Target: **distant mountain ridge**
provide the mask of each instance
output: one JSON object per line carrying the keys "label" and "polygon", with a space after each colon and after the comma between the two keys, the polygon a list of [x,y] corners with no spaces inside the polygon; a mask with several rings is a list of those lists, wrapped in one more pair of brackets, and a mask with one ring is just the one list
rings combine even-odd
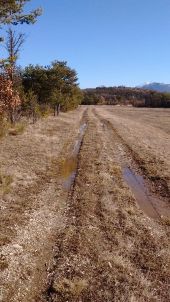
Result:
{"label": "distant mountain ridge", "polygon": [[142,86],[137,87],[140,88],[149,90],[152,90],[160,92],[170,92],[170,84],[167,84],[154,82],[152,83],[145,84]]}

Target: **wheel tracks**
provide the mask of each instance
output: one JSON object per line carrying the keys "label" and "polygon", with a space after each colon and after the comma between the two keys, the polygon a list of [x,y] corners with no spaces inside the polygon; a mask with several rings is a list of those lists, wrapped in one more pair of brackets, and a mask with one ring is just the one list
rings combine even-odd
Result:
{"label": "wheel tracks", "polygon": [[[103,244],[109,248],[111,242],[116,241],[110,237],[104,217],[100,198],[102,194],[102,179],[100,175],[100,171],[101,167],[100,163],[101,141],[97,132],[95,122],[91,120],[87,117],[88,128],[86,131],[78,156],[78,162],[77,171],[74,183],[68,196],[67,225],[63,234],[60,239],[58,251],[55,257],[55,265],[53,268],[52,278],[50,279],[48,288],[45,294],[45,301],[55,301],[57,295],[58,299],[57,301],[62,301],[62,294],[58,289],[58,294],[56,287],[56,282],[60,283],[61,280],[78,278],[83,278],[82,270],[84,270],[84,274],[87,275],[87,270],[92,279],[96,276],[98,270],[99,252],[97,246],[91,241],[90,243],[87,232],[90,230],[92,238],[97,237],[93,240],[100,240],[99,244]],[[93,154],[93,160],[91,160],[84,154]],[[91,195],[92,201],[86,196],[88,195],[87,190]],[[83,196],[83,191],[87,189],[85,196]],[[91,269],[88,264],[89,260],[91,264]],[[94,178],[92,184],[90,177]],[[94,134],[91,138],[90,132]],[[75,267],[80,265],[81,269]],[[91,171],[91,175],[86,175]],[[96,236],[94,230],[96,230],[97,234]],[[84,259],[87,263],[83,263]],[[90,209],[90,202],[91,204],[91,212]],[[89,183],[85,183],[86,180]]]}
{"label": "wheel tracks", "polygon": [[[125,254],[121,249],[121,244],[125,244],[126,240],[126,235],[130,240],[132,235],[126,234],[128,225],[123,210],[116,210],[116,216],[112,216],[112,212],[109,213],[107,222],[107,212],[103,200],[103,195],[112,193],[107,191],[112,189],[105,183],[102,175],[103,171],[107,174],[109,167],[103,149],[103,140],[101,140],[94,116],[89,109],[87,116],[88,124],[88,128],[83,139],[78,157],[77,171],[74,183],[68,196],[67,219],[66,228],[56,243],[56,252],[53,267],[48,282],[48,287],[44,295],[44,301],[57,302],[95,301],[99,302],[106,301],[117,301],[122,297],[119,292],[121,284],[119,290],[116,286],[116,278],[126,278],[125,272],[122,273],[121,262],[117,267],[112,260],[108,261],[110,252],[113,258],[120,253],[127,257],[128,261],[133,258],[133,254],[136,252],[136,248],[130,252],[128,258],[125,251]],[[122,294],[125,299],[129,287],[133,292],[134,288],[140,287],[140,292],[144,291],[144,286],[137,279],[131,286],[131,281],[124,280],[128,288]],[[136,275],[142,274],[141,267],[134,261],[132,267],[136,265],[135,272]],[[122,239],[116,235],[122,236],[125,242],[121,243],[117,238]],[[135,236],[141,235],[139,231],[135,229]],[[149,237],[151,241],[151,235],[148,233]],[[131,271],[132,268],[126,268]]]}

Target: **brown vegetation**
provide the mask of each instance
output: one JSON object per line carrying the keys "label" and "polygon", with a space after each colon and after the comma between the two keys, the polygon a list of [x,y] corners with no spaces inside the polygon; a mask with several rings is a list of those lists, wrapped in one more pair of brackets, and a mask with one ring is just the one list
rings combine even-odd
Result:
{"label": "brown vegetation", "polygon": [[134,88],[119,86],[121,87],[98,87],[94,89],[87,89],[83,90],[84,95],[83,97],[82,104],[87,105],[95,105],[99,104],[104,105],[131,105],[137,107],[166,107],[164,108],[170,107],[170,94],[168,93],[161,93],[154,91],[145,90],[140,88]]}
{"label": "brown vegetation", "polygon": [[[169,229],[168,218],[160,215],[155,218],[150,218],[140,207],[132,191],[124,180],[122,171],[125,165],[130,166],[137,173],[141,173],[140,163],[135,155],[145,151],[147,161],[152,156],[161,156],[164,142],[164,148],[168,148],[169,141],[165,141],[165,137],[168,137],[165,120],[161,117],[161,111],[149,110],[144,114],[135,108],[123,109],[108,107],[92,107],[87,109],[83,106],[74,112],[62,113],[57,119],[50,117],[30,126],[20,135],[3,138],[1,146],[1,183],[10,188],[1,197],[1,207],[3,211],[1,237],[2,249],[0,262],[1,266],[2,302],[65,301],[99,302],[108,301],[169,301],[168,287],[169,277],[168,233]],[[86,121],[87,125],[77,156],[73,162],[70,157],[77,146],[82,127]],[[167,196],[161,197],[159,189],[157,195],[161,204],[166,208],[166,213],[170,213]],[[162,173],[164,165],[168,165],[168,157],[161,161],[156,162],[160,170],[159,178],[165,177]],[[73,171],[75,172],[71,188],[65,187],[65,182]],[[152,182],[148,178],[145,184],[152,195]],[[160,120],[159,127],[156,123],[155,114],[159,115]],[[155,150],[154,131],[157,136],[157,150]],[[146,135],[153,135],[150,141]],[[145,124],[141,124],[141,119],[145,119]],[[10,181],[4,180],[10,176]],[[136,138],[137,132],[140,140]]]}

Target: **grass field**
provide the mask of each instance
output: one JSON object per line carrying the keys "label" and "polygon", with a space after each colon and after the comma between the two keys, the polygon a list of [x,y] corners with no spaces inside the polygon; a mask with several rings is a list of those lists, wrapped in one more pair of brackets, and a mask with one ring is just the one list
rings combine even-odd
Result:
{"label": "grass field", "polygon": [[170,196],[170,109],[141,109],[130,107],[102,106],[80,106],[77,110],[67,113],[62,113],[58,118],[50,117],[26,128],[23,133],[2,138],[0,142],[0,194],[1,218],[0,234],[1,246],[0,262],[1,270],[1,285],[0,300],[4,302],[64,302],[84,302],[125,301],[134,302],[155,301],[166,302],[170,300],[168,287],[170,279],[169,254]]}

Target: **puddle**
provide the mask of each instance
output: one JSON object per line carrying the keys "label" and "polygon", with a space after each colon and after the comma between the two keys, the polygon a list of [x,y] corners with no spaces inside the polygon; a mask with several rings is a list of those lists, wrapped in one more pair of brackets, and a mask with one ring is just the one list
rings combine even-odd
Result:
{"label": "puddle", "polygon": [[[115,132],[114,143],[114,149],[110,149],[113,151],[113,154],[121,167],[122,167],[122,172],[124,180],[127,184],[131,190],[136,200],[143,212],[145,212],[148,217],[161,220],[161,218],[169,221],[170,217],[170,209],[169,204],[166,200],[162,200],[157,196],[151,192],[146,181],[143,176],[140,175],[135,171],[131,168],[127,167],[133,165],[133,159],[130,153],[128,147],[124,143],[119,135]],[[110,129],[114,130],[110,125],[109,121],[101,120],[101,126],[103,130]]]}
{"label": "puddle", "polygon": [[167,204],[164,205],[162,201],[151,193],[147,187],[145,183],[145,181],[143,177],[135,172],[131,169],[127,167],[126,166],[123,170],[123,177],[125,181],[130,188],[134,195],[136,200],[138,203],[140,207],[147,215],[148,216],[152,218],[159,219],[162,217],[169,218],[170,216],[170,211],[166,205]]}
{"label": "puddle", "polygon": [[78,138],[75,143],[74,146],[73,150],[71,154],[67,159],[63,161],[61,169],[61,174],[64,181],[63,182],[63,186],[65,190],[69,191],[74,182],[76,175],[77,165],[78,161],[77,157],[80,150],[81,145],[84,134],[87,127],[87,124],[85,123],[81,125],[79,129],[79,133]]}
{"label": "puddle", "polygon": [[71,186],[74,181],[76,174],[77,162],[77,158],[75,157],[71,157],[63,161],[61,171],[62,178],[64,179],[63,186],[66,190],[69,190]]}

